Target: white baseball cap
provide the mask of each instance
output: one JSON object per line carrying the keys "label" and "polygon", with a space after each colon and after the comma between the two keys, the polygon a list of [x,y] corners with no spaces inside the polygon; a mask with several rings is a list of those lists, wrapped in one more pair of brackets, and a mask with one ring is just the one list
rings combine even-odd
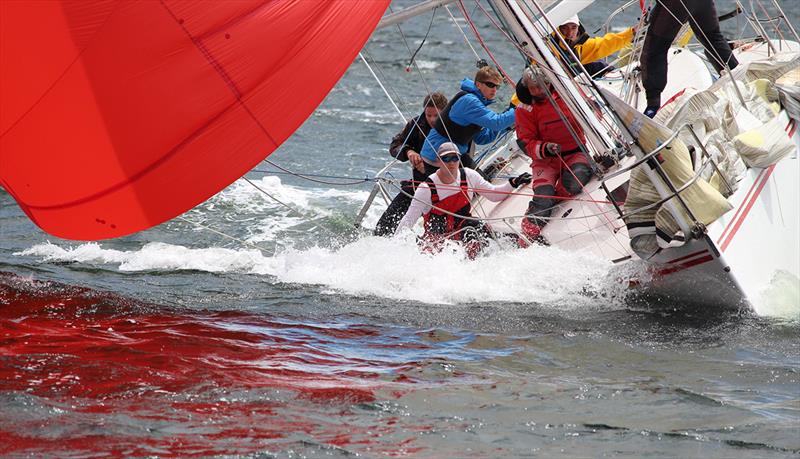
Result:
{"label": "white baseball cap", "polygon": [[562,26],[568,24],[572,23],[578,25],[580,25],[580,21],[578,15],[576,14],[567,19],[561,24]]}

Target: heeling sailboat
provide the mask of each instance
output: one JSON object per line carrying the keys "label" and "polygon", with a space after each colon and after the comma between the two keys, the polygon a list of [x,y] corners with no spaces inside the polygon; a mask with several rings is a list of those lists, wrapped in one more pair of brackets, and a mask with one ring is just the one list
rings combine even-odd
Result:
{"label": "heeling sailboat", "polygon": [[262,161],[303,123],[344,73],[389,5],[389,0],[276,1],[196,2],[164,0],[156,1],[2,1],[0,9],[0,186],[9,192],[31,220],[48,233],[66,239],[95,240],[118,237],[146,229],[182,214],[226,187]]}
{"label": "heeling sailboat", "polygon": [[[669,297],[680,302],[727,308],[755,307],[771,298],[770,286],[781,285],[797,286],[800,281],[800,249],[798,245],[798,216],[800,212],[797,121],[799,113],[786,110],[799,99],[789,86],[800,81],[796,74],[800,59],[797,42],[769,39],[755,11],[742,8],[759,36],[747,42],[740,40],[736,54],[744,65],[715,82],[704,60],[681,43],[670,51],[669,83],[662,96],[668,101],[654,122],[640,114],[644,99],[639,97],[637,49],[631,50],[630,64],[600,81],[592,81],[584,72],[573,79],[547,41],[557,25],[592,2],[562,2],[546,11],[538,2],[526,0],[495,0],[490,2],[515,47],[547,72],[555,88],[581,124],[586,136],[589,156],[612,166],[595,165],[598,174],[579,195],[556,206],[542,234],[552,245],[575,251],[589,251],[618,265],[642,267],[629,282],[640,291]],[[498,204],[477,197],[473,203],[474,211],[498,233],[524,234],[520,226],[531,192],[521,192]],[[530,169],[530,160],[512,141],[485,156],[478,167],[485,167],[501,156],[507,163],[500,174],[510,177]],[[777,20],[783,21],[796,40],[798,36],[776,2]],[[796,291],[789,294],[789,301],[798,296]]]}
{"label": "heeling sailboat", "polygon": [[[752,64],[742,66],[706,89],[701,80],[688,87],[673,87],[675,100],[666,104],[654,123],[615,97],[605,97],[625,134],[632,135],[631,150],[638,163],[649,156],[659,155],[666,160],[651,170],[647,160],[632,172],[646,175],[655,192],[652,200],[634,202],[643,192],[631,185],[620,215],[630,231],[633,222],[642,222],[643,206],[664,201],[657,207],[651,224],[657,234],[640,234],[630,240],[636,256],[646,260],[650,278],[642,284],[646,289],[681,301],[736,308],[746,305],[757,306],[764,301],[764,290],[777,278],[799,279],[800,251],[797,244],[798,226],[798,179],[797,136],[792,119],[776,105],[765,111],[764,106],[775,102],[782,87],[774,84],[775,78],[800,65],[796,43],[781,42],[783,48],[789,51],[762,63],[764,71],[756,72]],[[773,128],[773,141],[752,145],[758,152],[751,152],[759,158],[770,156],[771,160],[760,162],[752,156],[744,138],[761,134],[770,124]],[[605,172],[608,179],[620,178],[627,165]],[[736,174],[737,155],[750,166],[743,174]],[[669,79],[681,81],[671,75],[686,73],[688,68],[672,65]],[[774,167],[785,174],[768,183],[765,178]],[[758,85],[769,88],[777,94],[758,96]],[[695,148],[697,158],[690,158],[686,145]],[[718,113],[724,115],[721,123],[710,122]],[[674,235],[684,235],[685,242],[675,242]],[[717,96],[712,106],[708,103],[711,95]],[[647,240],[653,250],[642,249]],[[761,253],[753,254],[754,247],[759,247]],[[746,51],[737,53],[749,59]],[[739,251],[730,250],[733,243]],[[760,120],[752,119],[755,112]],[[597,181],[602,185],[606,178]]]}
{"label": "heeling sailboat", "polygon": [[[0,132],[0,182],[36,224],[57,237],[92,240],[115,237],[142,230],[179,215],[231,183],[264,158],[302,123],[342,74],[374,28],[389,2],[368,0],[188,3],[168,2],[0,2],[2,74]],[[797,135],[783,107],[776,118],[786,119],[795,143],[792,151],[777,163],[749,169],[728,199],[734,210],[702,226],[693,212],[682,212],[681,183],[671,183],[656,164],[647,176],[658,185],[656,193],[687,241],[679,247],[664,248],[647,258],[653,279],[642,283],[652,290],[701,302],[737,307],[754,299],[764,278],[784,271],[794,283],[797,278]],[[649,166],[642,140],[633,135],[633,125],[648,122],[635,114],[627,121],[600,91],[600,84],[579,76],[577,83],[567,76],[543,39],[557,24],[592,2],[564,1],[545,11],[536,2],[497,1],[491,3],[527,56],[545,64],[560,94],[581,121],[593,154],[616,158],[618,145],[633,153],[607,169],[577,197],[560,205],[544,234],[553,244],[576,250],[591,250],[618,264],[634,259],[624,219],[642,210],[619,206],[629,186],[626,168],[637,162]],[[519,195],[498,206],[477,201],[475,207],[499,231],[516,232],[529,196]],[[528,161],[512,143],[485,158],[484,165],[502,153],[510,160],[503,174],[527,170]],[[762,264],[748,262],[747,250],[755,244],[753,234],[770,243]],[[606,83],[630,88],[635,68],[623,69],[624,78]],[[767,41],[757,52],[774,54],[788,43]],[[21,40],[31,29],[39,32],[38,40]],[[751,139],[743,138],[746,147],[758,148]],[[603,109],[603,117],[595,116],[596,103]],[[704,172],[705,165],[696,169],[697,181]]]}

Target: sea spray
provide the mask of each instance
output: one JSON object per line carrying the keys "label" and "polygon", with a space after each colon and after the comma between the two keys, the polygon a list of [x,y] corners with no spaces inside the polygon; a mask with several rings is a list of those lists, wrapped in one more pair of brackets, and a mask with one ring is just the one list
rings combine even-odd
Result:
{"label": "sea spray", "polygon": [[756,313],[761,316],[768,316],[781,318],[790,320],[800,322],[800,279],[788,272],[783,270],[777,270],[773,275],[769,283],[761,292],[756,302],[753,306]]}
{"label": "sea spray", "polygon": [[91,243],[65,248],[49,243],[36,245],[17,254],[24,256],[37,256],[49,261],[118,265],[119,271],[166,271],[195,270],[208,272],[267,275],[283,283],[325,286],[332,293],[364,295],[434,304],[462,304],[491,302],[528,303],[563,309],[592,306],[596,295],[615,290],[614,281],[609,274],[611,265],[607,261],[550,247],[537,246],[521,249],[493,243],[476,260],[469,260],[461,246],[450,243],[437,255],[421,251],[411,233],[397,238],[364,237],[336,249],[317,246],[305,249],[286,248],[269,257],[254,249],[192,248],[162,243],[148,243],[138,250],[124,251],[103,248],[100,244]]}

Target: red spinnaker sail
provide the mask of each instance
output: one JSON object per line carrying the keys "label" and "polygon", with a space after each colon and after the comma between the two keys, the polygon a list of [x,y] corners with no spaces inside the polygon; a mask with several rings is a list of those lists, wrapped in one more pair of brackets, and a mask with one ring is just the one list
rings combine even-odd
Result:
{"label": "red spinnaker sail", "polygon": [[291,135],[314,110],[352,62],[387,7],[390,0],[277,0],[199,1],[64,0],[58,1],[0,1],[0,183],[39,227],[55,236],[84,241],[122,236],[157,225],[201,203],[247,172]]}

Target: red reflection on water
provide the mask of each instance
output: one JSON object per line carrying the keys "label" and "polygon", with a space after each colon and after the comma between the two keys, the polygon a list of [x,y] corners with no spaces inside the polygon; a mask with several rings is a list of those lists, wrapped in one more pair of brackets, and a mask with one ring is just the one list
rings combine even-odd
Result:
{"label": "red reflection on water", "polygon": [[0,273],[0,413],[0,455],[23,453],[44,456],[65,452],[83,456],[96,451],[115,457],[153,455],[177,457],[281,451],[293,448],[339,449],[378,455],[399,456],[417,454],[423,449],[412,445],[419,429],[398,428],[398,417],[370,403],[402,396],[415,381],[401,372],[417,365],[337,355],[327,344],[356,349],[383,347],[380,343],[362,341],[382,335],[379,327],[289,323],[241,313],[173,314],[159,312],[157,307],[86,289],[24,280],[12,275]]}

